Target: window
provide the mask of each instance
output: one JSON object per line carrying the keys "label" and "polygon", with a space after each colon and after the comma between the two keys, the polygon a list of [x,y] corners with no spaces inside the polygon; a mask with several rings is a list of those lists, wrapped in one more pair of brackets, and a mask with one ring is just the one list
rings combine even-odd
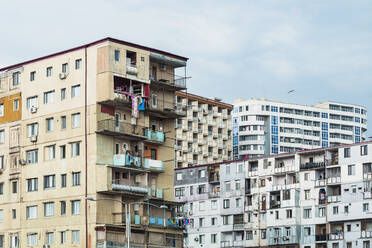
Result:
{"label": "window", "polygon": [[305,236],[310,236],[311,234],[311,228],[309,227],[304,227],[304,232]]}
{"label": "window", "polygon": [[46,243],[50,245],[53,244],[54,244],[54,234],[53,232],[50,232],[46,233]]}
{"label": "window", "polygon": [[54,100],[55,92],[53,89],[52,91],[44,92],[44,104],[54,103]]}
{"label": "window", "polygon": [[313,209],[309,208],[305,208],[304,211],[304,218],[309,219],[307,218],[311,218],[311,210]]}
{"label": "window", "polygon": [[368,212],[369,210],[369,203],[363,203],[363,212]]}
{"label": "window", "polygon": [[120,51],[119,50],[115,50],[114,53],[114,57],[116,62],[119,62],[120,60]]}
{"label": "window", "polygon": [[4,104],[0,104],[0,115],[1,117],[4,116]]}
{"label": "window", "polygon": [[204,225],[204,218],[199,218],[199,227],[203,227]]}
{"label": "window", "polygon": [[61,174],[61,188],[63,188],[67,186],[67,174]]}
{"label": "window", "polygon": [[55,159],[55,145],[50,145],[52,146],[46,146],[45,149],[45,160],[51,160]]}
{"label": "window", "polygon": [[31,96],[33,97],[28,97],[26,101],[26,105],[27,109],[31,108],[32,107],[36,107],[37,109],[38,105],[38,96]]}
{"label": "window", "polygon": [[30,178],[32,179],[27,179],[27,192],[31,192],[39,190],[38,189],[38,178]]}
{"label": "window", "polygon": [[4,220],[3,210],[1,208],[0,210],[0,222],[1,224]]}
{"label": "window", "polygon": [[292,209],[288,209],[287,211],[286,209],[286,215],[287,219],[290,218],[292,218]]}
{"label": "window", "polygon": [[243,173],[243,164],[238,164],[237,167],[237,173],[240,173],[238,174]]}
{"label": "window", "polygon": [[362,145],[360,148],[360,155],[363,156],[368,154],[368,146],[366,145]]}
{"label": "window", "polygon": [[211,203],[211,208],[212,210],[216,210],[217,208],[217,200],[212,200]]}
{"label": "window", "polygon": [[0,248],[4,248],[4,235],[0,235]]}
{"label": "window", "polygon": [[199,170],[198,173],[198,177],[200,178],[204,178],[205,176],[205,170]]}
{"label": "window", "polygon": [[231,166],[230,165],[226,165],[226,175],[230,175],[230,170]]}
{"label": "window", "polygon": [[66,147],[67,146],[64,145],[60,146],[60,157],[61,159],[65,159],[66,157]]}
{"label": "window", "polygon": [[338,206],[334,206],[333,209],[333,214],[336,215],[338,214]]}
{"label": "window", "polygon": [[4,193],[4,183],[0,183],[0,195],[3,195]]}
{"label": "window", "polygon": [[304,190],[304,199],[306,200],[310,200],[310,190]]}
{"label": "window", "polygon": [[20,73],[21,72],[14,72],[12,75],[12,85],[14,86],[19,85],[20,81],[19,79]]}
{"label": "window", "polygon": [[37,211],[37,206],[27,206],[26,209],[26,219],[35,219],[37,218],[37,214],[38,210]]}
{"label": "window", "polygon": [[47,67],[46,70],[46,76],[48,77],[52,76],[52,67]]}
{"label": "window", "polygon": [[18,181],[12,181],[12,193],[15,194],[18,192]]}
{"label": "window", "polygon": [[49,217],[54,216],[54,202],[47,202],[49,203],[44,203],[44,215],[45,217]]}
{"label": "window", "polygon": [[309,173],[304,173],[304,181],[308,181],[309,179]]}
{"label": "window", "polygon": [[223,221],[223,225],[228,225],[229,223],[229,216],[227,215],[223,216],[222,215]]}
{"label": "window", "polygon": [[26,163],[29,164],[37,163],[38,161],[38,150],[36,149],[34,150],[32,150],[26,151]]}
{"label": "window", "polygon": [[66,88],[62,88],[61,91],[61,101],[65,100],[66,98]]}
{"label": "window", "polygon": [[155,109],[157,106],[157,96],[154,94],[152,94],[152,105]]}
{"label": "window", "polygon": [[73,142],[72,144],[71,142],[71,147],[72,157],[75,157],[80,155],[80,142]]}
{"label": "window", "polygon": [[30,71],[30,81],[34,81],[36,76],[36,71],[32,71],[31,73]]}
{"label": "window", "polygon": [[52,131],[53,129],[53,123],[54,119],[52,118],[47,118],[46,121],[46,131]]}
{"label": "window", "polygon": [[348,175],[355,175],[355,165],[348,165]]}
{"label": "window", "polygon": [[38,234],[36,233],[32,233],[34,234],[27,234],[27,245],[30,246],[37,246],[38,236]]}
{"label": "window", "polygon": [[72,86],[71,89],[71,98],[78,97],[80,96],[80,85],[74,85],[76,86]]}
{"label": "window", "polygon": [[61,128],[62,130],[66,129],[66,116],[61,116]]}
{"label": "window", "polygon": [[241,184],[240,180],[236,180],[235,183],[235,188],[236,190],[240,190],[241,188]]}
{"label": "window", "polygon": [[202,194],[206,193],[206,186],[204,183],[203,185],[199,185],[198,188],[198,194]]}
{"label": "window", "polygon": [[76,60],[75,61],[75,70],[79,70],[81,67],[82,63],[82,59],[78,59]]}
{"label": "window", "polygon": [[19,109],[19,99],[15,99],[13,102],[13,111],[18,111]]}
{"label": "window", "polygon": [[236,198],[236,206],[237,208],[241,206],[241,198]]}
{"label": "window", "polygon": [[261,239],[266,239],[266,229],[262,229],[261,232]]}
{"label": "window", "polygon": [[0,144],[3,144],[4,142],[4,135],[5,131],[4,130],[0,130]]}
{"label": "window", "polygon": [[176,173],[176,180],[178,181],[182,180],[182,173]]}
{"label": "window", "polygon": [[80,185],[80,172],[73,172],[72,175],[72,186],[76,186]]}
{"label": "window", "polygon": [[211,243],[215,244],[216,242],[217,244],[217,234],[211,234]]}
{"label": "window", "polygon": [[80,213],[80,200],[75,200],[71,202],[71,205],[72,215],[79,215]]}
{"label": "window", "polygon": [[61,244],[65,244],[66,242],[66,232],[65,231],[61,231],[60,234],[60,240]]}
{"label": "window", "polygon": [[370,248],[370,241],[369,240],[367,241],[363,241],[363,248]]}
{"label": "window", "polygon": [[66,201],[61,201],[60,204],[61,216],[65,216],[66,214]]}
{"label": "window", "polygon": [[350,148],[344,148],[344,158],[349,158],[350,156]]}
{"label": "window", "polygon": [[62,73],[68,73],[68,65],[69,64],[66,63],[62,64]]}
{"label": "window", "polygon": [[193,185],[192,187],[191,185],[189,189],[190,195],[193,195],[194,191]]}
{"label": "window", "polygon": [[4,164],[5,166],[4,161],[4,155],[1,155],[0,158],[0,169],[4,169]]}
{"label": "window", "polygon": [[217,218],[216,217],[212,217],[211,220],[211,225],[217,225]]}
{"label": "window", "polygon": [[223,208],[226,209],[230,208],[230,200],[228,199],[224,199],[223,202]]}
{"label": "window", "polygon": [[319,207],[318,210],[318,217],[325,217],[325,213],[326,213],[325,207]]}
{"label": "window", "polygon": [[48,189],[55,188],[55,175],[46,175],[48,176],[44,176],[44,189]]}
{"label": "window", "polygon": [[179,187],[181,188],[175,188],[175,196],[177,197],[184,196],[184,189],[186,188],[183,187]]}
{"label": "window", "polygon": [[349,213],[349,206],[344,206],[344,212],[345,214]]}
{"label": "window", "polygon": [[290,200],[290,190],[283,190],[283,200]]}
{"label": "window", "polygon": [[75,128],[80,127],[80,113],[75,113],[77,114],[72,114],[72,128]]}
{"label": "window", "polygon": [[204,244],[205,242],[205,235],[199,235],[199,244]]}
{"label": "window", "polygon": [[253,240],[253,232],[251,231],[246,231],[246,240]]}
{"label": "window", "polygon": [[79,243],[80,241],[80,231],[78,230],[73,230],[72,233],[72,243]]}

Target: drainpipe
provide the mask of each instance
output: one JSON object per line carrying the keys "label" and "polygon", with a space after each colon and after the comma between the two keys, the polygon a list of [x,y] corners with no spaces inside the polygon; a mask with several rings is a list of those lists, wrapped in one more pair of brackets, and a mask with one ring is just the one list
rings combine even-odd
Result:
{"label": "drainpipe", "polygon": [[89,247],[88,243],[89,239],[88,238],[88,209],[87,205],[88,189],[88,158],[87,151],[88,153],[87,146],[87,47],[84,48],[85,57],[84,62],[85,60],[84,90],[84,112],[85,110],[84,119],[84,130],[85,160],[85,236],[86,248],[88,248]]}

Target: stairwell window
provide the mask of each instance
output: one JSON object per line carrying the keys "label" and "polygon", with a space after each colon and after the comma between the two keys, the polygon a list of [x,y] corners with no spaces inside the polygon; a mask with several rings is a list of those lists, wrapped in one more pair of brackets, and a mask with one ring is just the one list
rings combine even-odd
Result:
{"label": "stairwell window", "polygon": [[75,85],[71,87],[71,98],[78,97],[80,96],[80,83],[79,85]]}

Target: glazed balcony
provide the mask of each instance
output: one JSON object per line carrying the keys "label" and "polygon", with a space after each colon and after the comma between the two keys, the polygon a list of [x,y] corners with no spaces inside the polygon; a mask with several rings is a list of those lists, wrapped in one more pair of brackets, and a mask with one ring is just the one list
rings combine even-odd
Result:
{"label": "glazed balcony", "polygon": [[162,189],[150,187],[150,188],[147,189],[147,193],[149,198],[156,199],[163,199],[164,195],[164,190]]}
{"label": "glazed balcony", "polygon": [[97,127],[97,133],[113,136],[119,136],[126,137],[132,140],[145,140],[147,137],[146,132],[146,128],[142,126],[137,125],[133,125],[129,123],[118,122],[112,119],[107,119],[99,121],[98,120]]}
{"label": "glazed balcony", "polygon": [[160,131],[155,131],[147,129],[146,131],[145,129],[145,134],[147,138],[147,141],[157,143],[164,143],[165,139],[165,133]]}

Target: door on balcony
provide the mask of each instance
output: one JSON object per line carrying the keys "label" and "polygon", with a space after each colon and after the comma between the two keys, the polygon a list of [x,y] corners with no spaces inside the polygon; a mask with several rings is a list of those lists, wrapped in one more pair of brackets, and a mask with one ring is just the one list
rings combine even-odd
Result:
{"label": "door on balcony", "polygon": [[115,131],[120,131],[120,113],[115,113]]}

